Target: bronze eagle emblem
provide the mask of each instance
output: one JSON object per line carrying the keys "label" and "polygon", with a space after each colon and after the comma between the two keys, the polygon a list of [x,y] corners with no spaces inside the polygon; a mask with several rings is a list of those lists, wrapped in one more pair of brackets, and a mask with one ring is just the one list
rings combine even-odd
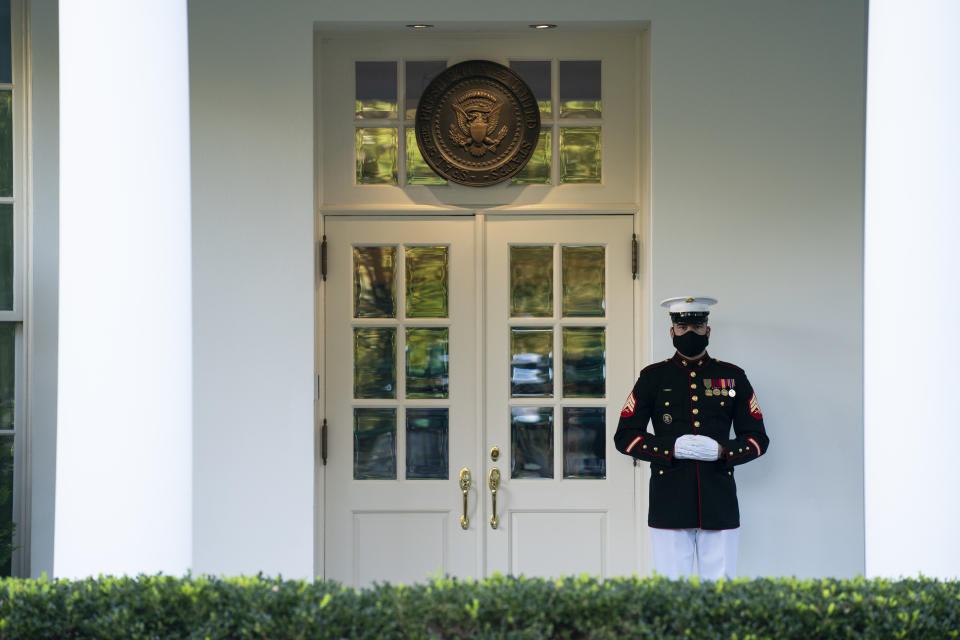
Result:
{"label": "bronze eagle emblem", "polygon": [[457,125],[450,124],[449,134],[454,143],[462,147],[476,157],[481,157],[489,151],[496,152],[497,146],[506,135],[508,128],[505,124],[498,129],[500,111],[504,104],[493,95],[483,90],[471,90],[458,97],[452,104],[457,120]]}

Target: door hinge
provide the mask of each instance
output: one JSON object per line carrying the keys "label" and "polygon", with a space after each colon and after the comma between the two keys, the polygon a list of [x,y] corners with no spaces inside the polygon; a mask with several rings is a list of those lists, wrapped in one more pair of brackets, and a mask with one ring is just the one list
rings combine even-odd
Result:
{"label": "door hinge", "polygon": [[634,232],[632,240],[632,275],[634,280],[636,280],[638,276],[639,254],[639,247],[636,233]]}
{"label": "door hinge", "polygon": [[322,463],[325,467],[327,463],[328,451],[328,444],[327,437],[328,427],[326,418],[324,418],[321,428],[321,455]]}
{"label": "door hinge", "polygon": [[320,250],[320,264],[322,280],[327,281],[327,270],[328,248],[326,236],[324,233],[322,240]]}

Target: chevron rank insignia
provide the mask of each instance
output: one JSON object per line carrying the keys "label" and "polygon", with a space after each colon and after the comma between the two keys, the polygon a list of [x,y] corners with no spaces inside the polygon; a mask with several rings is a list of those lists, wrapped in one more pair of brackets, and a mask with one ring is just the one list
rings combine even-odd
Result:
{"label": "chevron rank insignia", "polygon": [[629,417],[634,414],[636,402],[635,397],[632,391],[631,392],[625,403],[625,404],[621,411],[621,417]]}
{"label": "chevron rank insignia", "polygon": [[762,419],[762,413],[760,409],[756,394],[754,392],[751,397],[749,401],[749,408],[751,416],[757,419]]}

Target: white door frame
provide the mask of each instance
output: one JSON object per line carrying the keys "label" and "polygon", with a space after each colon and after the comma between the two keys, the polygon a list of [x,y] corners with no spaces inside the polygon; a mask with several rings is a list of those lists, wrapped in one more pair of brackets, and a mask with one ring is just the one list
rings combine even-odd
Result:
{"label": "white door frame", "polygon": [[[324,168],[323,107],[323,83],[319,73],[315,73],[314,103],[318,134],[316,140],[315,277],[315,412],[314,429],[315,447],[314,572],[317,577],[324,576],[324,501],[325,475],[320,456],[320,433],[325,407],[322,391],[325,387],[324,368],[325,349],[321,337],[324,331],[324,283],[320,274],[320,248],[324,233],[324,216],[372,214],[397,215],[450,215],[459,212],[474,214],[477,226],[477,296],[485,291],[483,225],[487,216],[542,213],[554,215],[567,212],[575,214],[633,213],[634,229],[639,245],[638,277],[634,282],[634,372],[636,376],[648,362],[653,343],[650,316],[655,307],[650,298],[652,258],[652,169],[650,71],[650,30],[646,28],[636,33],[633,49],[635,75],[632,96],[636,138],[634,142],[636,172],[631,201],[621,204],[581,203],[565,209],[560,202],[511,205],[505,201],[478,209],[468,206],[429,203],[400,197],[391,205],[372,206],[368,204],[344,202],[334,204],[324,199],[323,178]],[[640,532],[638,542],[639,574],[649,572],[649,540],[646,534],[646,514],[637,509],[635,531]],[[635,495],[645,495],[650,472],[646,465],[638,465],[634,477]],[[319,71],[323,64],[322,32],[315,36],[315,68]],[[478,314],[477,335],[482,337],[485,329],[484,312]],[[479,423],[483,425],[485,404],[482,398],[478,401]],[[485,353],[480,349],[477,360],[478,368],[486,367]],[[480,505],[484,513],[489,513],[488,496],[484,493]],[[370,31],[358,32],[344,36],[358,39],[370,36]],[[482,430],[478,430],[478,438],[483,438]],[[483,384],[478,371],[478,385]]]}

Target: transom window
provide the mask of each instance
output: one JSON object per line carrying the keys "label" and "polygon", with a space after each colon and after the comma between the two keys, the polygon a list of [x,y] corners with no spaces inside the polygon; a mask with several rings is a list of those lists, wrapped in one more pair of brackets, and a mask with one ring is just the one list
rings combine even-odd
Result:
{"label": "transom window", "polygon": [[[510,60],[509,65],[529,86],[537,99],[541,114],[541,130],[536,151],[527,166],[509,181],[516,185],[543,184],[598,184],[602,182],[602,60]],[[432,80],[448,66],[446,60],[355,61],[355,103],[356,185],[443,185],[447,182],[431,170],[422,157],[415,141],[414,123],[417,106],[422,93]]]}
{"label": "transom window", "polygon": [[[510,33],[421,33],[378,37],[373,47],[368,33],[339,29],[329,32],[318,31],[317,62],[317,192],[319,208],[324,211],[427,211],[474,210],[495,207],[530,210],[635,210],[645,181],[640,162],[645,148],[640,137],[643,89],[639,73],[638,34],[631,32],[577,33],[542,33],[521,36]],[[414,133],[416,109],[423,91],[443,70],[466,60],[486,60],[509,67],[527,82],[540,107],[541,133],[531,161],[510,180],[483,188],[446,182],[429,168],[419,153]]]}

